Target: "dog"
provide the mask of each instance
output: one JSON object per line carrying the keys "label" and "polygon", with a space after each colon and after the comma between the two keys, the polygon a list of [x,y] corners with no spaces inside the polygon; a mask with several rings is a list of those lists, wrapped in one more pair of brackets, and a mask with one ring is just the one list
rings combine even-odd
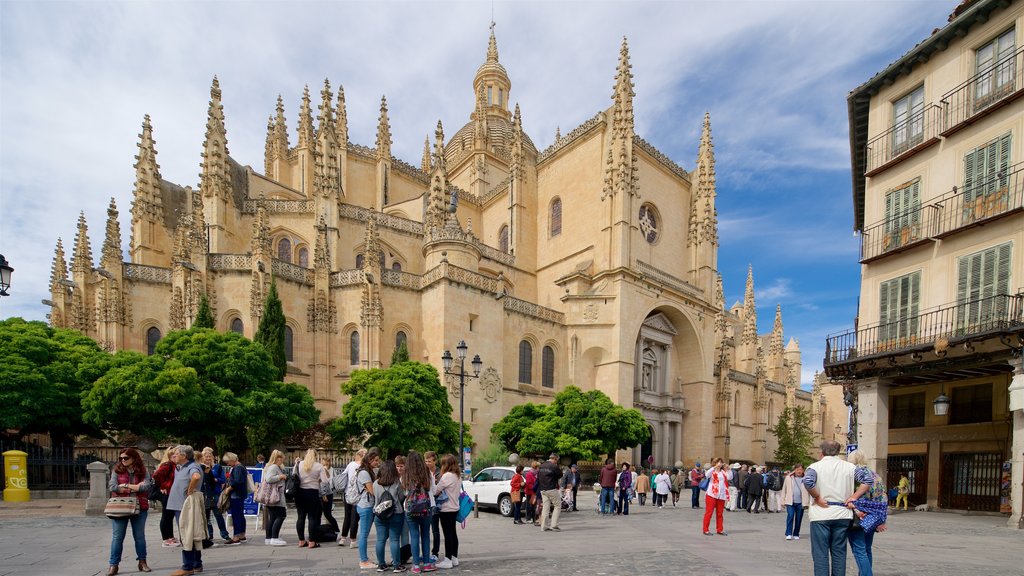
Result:
{"label": "dog", "polygon": [[925,512],[929,511],[929,506],[926,504],[922,504],[915,507],[914,506],[914,511]]}

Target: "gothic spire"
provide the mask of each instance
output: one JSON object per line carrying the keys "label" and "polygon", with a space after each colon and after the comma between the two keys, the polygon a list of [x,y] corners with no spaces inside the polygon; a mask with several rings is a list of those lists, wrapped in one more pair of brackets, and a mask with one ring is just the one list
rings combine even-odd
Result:
{"label": "gothic spire", "polygon": [[781,308],[781,304],[777,304],[775,318],[769,342],[769,355],[775,357],[783,353],[783,329]]}
{"label": "gothic spire", "polygon": [[50,285],[50,292],[56,292],[61,289],[61,281],[67,280],[68,274],[68,270],[61,238],[58,239],[55,249],[54,256],[51,268]]}
{"label": "gothic spire", "polygon": [[378,159],[391,159],[391,146],[392,142],[387,107],[386,97],[382,95],[378,124],[377,137],[375,145]]}
{"label": "gothic spire", "polygon": [[322,101],[318,108],[319,112],[318,119],[318,134],[325,135],[328,133],[334,133],[335,129],[334,124],[334,112],[332,106],[333,95],[331,91],[329,80],[325,78],[324,82],[324,86],[321,92]]}
{"label": "gothic spire", "polygon": [[431,151],[430,147],[429,136],[426,136],[424,142],[423,153],[421,161],[421,169],[424,173],[429,174],[431,170]]}
{"label": "gothic spire", "polygon": [[305,147],[308,148],[313,146],[314,138],[314,132],[312,115],[311,110],[311,103],[308,85],[306,85],[303,92],[302,103],[300,108],[298,132],[298,142],[297,146],[301,148]]}
{"label": "gothic spire", "polygon": [[265,205],[261,198],[257,205],[257,212],[256,217],[253,222],[253,231],[251,243],[252,252],[255,260],[265,257],[270,256],[271,244],[269,232],[270,231],[269,220]]}
{"label": "gothic spire", "polygon": [[228,166],[228,157],[229,153],[227,145],[225,121],[218,78],[214,76],[211,88],[211,99],[209,103],[207,124],[202,156],[201,188],[205,197],[215,196],[224,197],[229,196],[230,180]]}
{"label": "gothic spire", "polygon": [[695,169],[697,186],[691,201],[689,244],[697,244],[708,242],[714,246],[718,246],[717,213],[715,206],[716,192],[716,183],[714,150],[711,131],[710,115],[707,111],[704,118],[697,160]]}
{"label": "gothic spire", "polygon": [[343,86],[339,85],[338,90],[336,111],[337,115],[336,126],[336,139],[339,146],[343,149],[347,149],[348,143],[348,136],[347,115],[344,91]]}
{"label": "gothic spire", "polygon": [[364,270],[374,275],[374,282],[380,282],[382,265],[380,259],[381,251],[376,219],[377,214],[375,210],[371,210],[367,222],[365,234],[364,249]]}
{"label": "gothic spire", "polygon": [[93,261],[86,220],[83,210],[79,215],[72,260],[71,267],[73,274],[86,273],[91,271],[93,267]]}
{"label": "gothic spire", "polygon": [[523,173],[523,133],[520,108],[518,102],[514,108],[513,121],[513,130],[511,151],[512,161],[510,167],[510,171],[512,178],[520,178]]}
{"label": "gothic spire", "polygon": [[632,81],[631,65],[629,59],[629,52],[627,40],[624,36],[620,52],[620,56],[615,78],[616,81],[612,98],[614,102],[613,119],[613,129],[617,135],[632,137],[634,120],[633,109],[634,85]]}
{"label": "gothic spire", "polygon": [[497,64],[499,61],[498,51],[496,43],[496,38],[493,24],[492,22],[488,44],[486,59],[486,63]]}
{"label": "gothic spire", "polygon": [[268,116],[267,133],[265,140],[265,162],[264,173],[269,177],[273,176],[274,144],[274,128],[273,115]]}
{"label": "gothic spire", "polygon": [[615,84],[612,96],[613,104],[611,111],[611,138],[609,144],[609,152],[605,167],[605,185],[601,196],[605,198],[619,193],[638,194],[636,161],[633,151],[634,124],[633,101],[634,94],[627,39],[624,36],[615,78]]}
{"label": "gothic spire", "polygon": [[119,269],[122,262],[121,233],[118,218],[118,211],[116,207],[115,199],[112,196],[107,212],[108,217],[106,223],[105,239],[102,250],[101,262],[101,266],[109,271]]}
{"label": "gothic spire", "polygon": [[431,179],[425,223],[428,228],[434,227],[441,228],[445,222],[448,183],[444,149],[444,136],[442,123],[439,119],[435,132],[435,144]]}
{"label": "gothic spire", "polygon": [[136,179],[131,210],[132,222],[143,220],[157,221],[162,216],[162,196],[160,188],[161,177],[156,159],[155,142],[153,138],[150,117],[147,113],[144,117],[142,134],[139,134],[138,153],[135,158]]}
{"label": "gothic spire", "polygon": [[330,258],[327,231],[327,226],[324,217],[321,215],[319,219],[319,223],[317,227],[317,238],[314,250],[314,266],[318,271],[323,270],[330,271]]}
{"label": "gothic spire", "polygon": [[338,170],[336,136],[332,104],[332,95],[329,82],[326,78],[321,93],[322,101],[319,107],[317,142],[314,152],[314,193],[326,198],[341,190]]}
{"label": "gothic spire", "polygon": [[274,118],[274,150],[277,158],[286,158],[289,146],[288,135],[286,120],[284,113],[283,97],[279,94],[277,98],[276,109],[276,114]]}
{"label": "gothic spire", "polygon": [[752,270],[752,266],[748,264],[748,274],[743,305],[744,323],[741,342],[745,344],[757,344],[757,316],[754,295],[754,283]]}
{"label": "gothic spire", "polygon": [[560,131],[560,126],[556,125],[556,129],[555,133],[554,142],[557,143],[561,140],[562,137]]}

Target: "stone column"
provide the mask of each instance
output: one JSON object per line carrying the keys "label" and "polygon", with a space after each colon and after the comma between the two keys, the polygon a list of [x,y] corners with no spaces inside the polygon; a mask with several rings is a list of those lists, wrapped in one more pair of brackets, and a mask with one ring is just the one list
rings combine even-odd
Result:
{"label": "stone column", "polygon": [[85,511],[87,515],[97,516],[102,515],[110,493],[108,489],[108,466],[103,462],[97,461],[86,465],[90,476],[90,486],[89,495],[86,502]]}
{"label": "stone column", "polygon": [[1013,376],[1009,386],[1009,409],[1012,419],[1012,437],[1010,450],[1011,470],[1010,495],[1012,509],[1008,522],[1009,527],[1023,528],[1024,508],[1021,503],[1024,499],[1024,357],[1018,355],[1011,358],[1010,362],[1014,369]]}
{"label": "stone column", "polygon": [[881,478],[886,478],[887,468],[889,433],[889,380],[881,378],[869,378],[858,382],[856,386],[858,398],[857,427],[858,433],[858,449],[864,453],[868,460],[868,464]]}

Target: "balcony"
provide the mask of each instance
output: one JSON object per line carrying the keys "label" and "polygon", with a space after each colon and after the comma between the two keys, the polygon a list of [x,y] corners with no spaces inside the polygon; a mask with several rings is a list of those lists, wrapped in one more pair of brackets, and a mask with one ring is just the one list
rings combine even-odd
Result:
{"label": "balcony", "polygon": [[861,236],[861,263],[866,263],[884,256],[902,251],[929,241],[934,233],[934,228],[936,221],[937,206],[927,205],[897,216],[891,219],[880,222],[865,229]]}
{"label": "balcony", "polygon": [[833,369],[848,363],[888,356],[892,356],[931,347],[940,339],[946,339],[951,345],[964,340],[1010,332],[1024,332],[1024,291],[1015,295],[1004,294],[952,304],[895,322],[875,325],[827,337],[824,365],[827,374],[833,375]]}
{"label": "balcony", "polygon": [[986,70],[974,76],[943,96],[941,100],[944,111],[943,129],[940,136],[946,137],[1010,103],[1024,95],[1024,47],[997,63]]}
{"label": "balcony", "polygon": [[938,209],[936,237],[945,237],[968,227],[979,226],[995,219],[1024,209],[1024,161],[1004,171],[1000,171],[993,177],[975,184],[971,188],[956,189],[940,198],[934,204]]}
{"label": "balcony", "polygon": [[909,156],[937,142],[942,125],[943,110],[939,105],[931,104],[909,118],[869,140],[866,147],[866,177],[873,176]]}

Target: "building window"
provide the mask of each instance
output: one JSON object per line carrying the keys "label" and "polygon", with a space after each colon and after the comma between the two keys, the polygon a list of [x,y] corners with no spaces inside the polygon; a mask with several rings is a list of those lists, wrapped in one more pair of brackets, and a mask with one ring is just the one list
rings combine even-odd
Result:
{"label": "building window", "polygon": [[889,420],[889,428],[900,428],[921,427],[925,425],[926,404],[925,399],[925,392],[895,395],[890,397]]}
{"label": "building window", "polygon": [[562,202],[560,198],[556,198],[551,202],[550,215],[550,236],[553,237],[560,235],[562,226]]}
{"label": "building window", "polygon": [[952,388],[949,424],[957,424],[991,422],[993,418],[992,409],[992,384],[983,384],[982,385],[964,386]]}
{"label": "building window", "polygon": [[976,82],[975,89],[975,108],[979,109],[1002,97],[1013,90],[1015,72],[1013,55],[1015,47],[1015,29],[1012,28],[976,50],[976,73],[980,75]]}
{"label": "building window", "polygon": [[147,354],[151,355],[155,353],[155,349],[157,344],[161,338],[161,333],[159,329],[155,327],[150,327],[146,333],[146,344]]}
{"label": "building window", "polygon": [[526,384],[532,384],[532,346],[527,340],[521,340],[519,347],[519,375],[518,382]]}
{"label": "building window", "polygon": [[487,90],[487,106],[491,106],[493,102],[493,87],[488,85]]}
{"label": "building window", "polygon": [[639,228],[645,239],[648,243],[653,244],[657,241],[659,234],[659,224],[657,214],[653,206],[649,204],[645,204],[641,206],[638,217],[638,222]]}
{"label": "building window", "polygon": [[402,267],[401,263],[397,261],[393,261],[391,268],[393,271],[400,272],[402,271]]}
{"label": "building window", "polygon": [[[1008,204],[1008,191],[1011,138],[1012,134],[1008,133],[967,153],[964,160],[964,190],[963,215],[965,224],[1005,209]],[[990,203],[988,197],[994,195]]]}
{"label": "building window", "polygon": [[399,331],[396,335],[395,344],[395,348],[398,349],[404,344],[408,350],[407,334],[403,331]]}
{"label": "building window", "polygon": [[353,331],[350,336],[350,365],[355,366],[360,365],[360,337],[358,331]]}
{"label": "building window", "polygon": [[503,106],[504,102],[504,97],[503,88],[499,87],[498,90],[498,104],[499,106]]}
{"label": "building window", "polygon": [[304,268],[308,268],[309,264],[309,258],[308,260],[309,252],[306,246],[299,248],[298,253],[298,265]]}
{"label": "building window", "polygon": [[236,317],[231,321],[230,326],[230,331],[240,334],[244,334],[244,325],[241,319]]}
{"label": "building window", "polygon": [[550,346],[545,346],[542,351],[542,386],[548,388],[554,388],[554,383],[555,361],[553,348]]}
{"label": "building window", "polygon": [[894,128],[893,137],[893,153],[898,154],[922,142],[924,133],[924,86],[922,85],[912,91],[908,94],[894,102],[893,109],[894,114],[893,123]]}
{"label": "building window", "polygon": [[509,229],[507,225],[502,225],[499,231],[499,250],[504,253],[509,253]]}
{"label": "building window", "polygon": [[882,342],[890,342],[896,340],[916,337],[919,319],[918,315],[920,292],[920,270],[888,281],[882,282],[880,288],[879,337]]}
{"label": "building window", "polygon": [[920,180],[918,179],[886,194],[885,201],[885,236],[883,242],[883,248],[887,250],[902,246],[914,241],[919,237],[920,219]]}
{"label": "building window", "polygon": [[284,343],[285,357],[287,362],[293,362],[294,358],[294,336],[292,328],[286,325],[284,329]]}
{"label": "building window", "polygon": [[283,238],[279,241],[278,246],[277,255],[278,259],[284,262],[291,263],[292,259],[291,253],[292,251],[292,246],[291,241],[287,238]]}
{"label": "building window", "polygon": [[957,327],[962,330],[986,329],[986,325],[991,322],[997,322],[1006,317],[1008,303],[1005,298],[994,298],[1009,293],[1011,267],[1012,243],[1008,242],[988,249],[958,258],[957,311]]}
{"label": "building window", "polygon": [[358,269],[362,269],[364,264],[364,258],[363,254],[357,254],[356,256],[355,263],[355,267]]}

